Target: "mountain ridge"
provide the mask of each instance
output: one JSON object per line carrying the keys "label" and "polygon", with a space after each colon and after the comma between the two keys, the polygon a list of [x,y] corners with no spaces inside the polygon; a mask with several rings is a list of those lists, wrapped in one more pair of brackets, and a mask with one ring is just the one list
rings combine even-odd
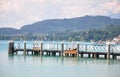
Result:
{"label": "mountain ridge", "polygon": [[88,16],[87,14],[87,16],[72,18],[56,19],[51,19],[40,21],[27,25],[22,26],[21,29],[5,28],[0,28],[0,34],[12,34],[27,33],[45,33],[43,34],[51,33],[62,32],[69,31],[67,32],[72,31],[81,31],[93,29],[101,28],[108,25],[120,25],[120,19],[111,18],[106,16]]}
{"label": "mountain ridge", "polygon": [[120,19],[113,19],[109,17],[103,16],[83,16],[85,17],[81,17],[66,19],[53,19],[45,20],[34,23],[30,25],[23,26],[21,29],[23,31],[25,31],[30,32],[28,31],[39,33],[39,32],[42,33],[56,32],[56,31],[60,32],[68,30],[71,31],[75,31],[76,29],[76,31],[80,30],[78,31],[83,30],[87,30],[97,28],[104,27],[104,26],[113,24],[114,25],[119,25],[120,23]]}

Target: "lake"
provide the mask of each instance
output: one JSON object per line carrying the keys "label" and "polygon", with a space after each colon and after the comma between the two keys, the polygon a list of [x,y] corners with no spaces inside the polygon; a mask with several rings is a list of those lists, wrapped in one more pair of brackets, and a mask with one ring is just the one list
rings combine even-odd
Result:
{"label": "lake", "polygon": [[120,77],[120,59],[114,60],[110,59],[110,60],[105,59],[101,59],[85,58],[70,57],[48,56],[32,55],[28,55],[24,56],[23,54],[20,54],[12,56],[8,55],[8,41],[0,41],[0,77]]}

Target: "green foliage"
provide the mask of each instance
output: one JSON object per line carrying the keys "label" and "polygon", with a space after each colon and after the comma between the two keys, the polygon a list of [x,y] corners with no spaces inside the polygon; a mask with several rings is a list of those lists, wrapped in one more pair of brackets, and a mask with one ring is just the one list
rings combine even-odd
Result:
{"label": "green foliage", "polygon": [[60,39],[58,40],[62,40],[77,41],[89,41],[93,40],[96,41],[103,40],[104,41],[108,39],[112,39],[117,36],[120,35],[120,26],[115,26],[111,25],[109,26],[104,27],[106,28],[98,29],[94,29],[87,31],[73,32],[66,33],[68,32],[64,33],[66,32],[60,33],[56,33],[55,36],[56,36]]}
{"label": "green foliage", "polygon": [[65,40],[70,41],[89,41],[93,40],[96,41],[103,40],[103,41],[108,39],[112,39],[117,36],[120,35],[120,26],[116,26],[110,25],[108,26],[107,26],[101,29],[95,29],[84,31],[75,31],[77,32],[73,31],[68,31],[60,32],[45,34],[38,34],[28,33],[13,35],[9,35],[1,34],[0,36],[0,40],[40,40],[55,41]]}

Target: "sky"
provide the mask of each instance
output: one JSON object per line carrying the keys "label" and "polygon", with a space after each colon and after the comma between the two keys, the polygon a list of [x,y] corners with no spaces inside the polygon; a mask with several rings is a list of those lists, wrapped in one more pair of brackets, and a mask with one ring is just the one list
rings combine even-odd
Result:
{"label": "sky", "polygon": [[0,0],[0,28],[4,27],[8,27],[13,28],[20,29],[22,26],[34,23],[35,22],[44,20],[49,19],[58,19],[69,18],[82,17],[86,15],[93,15],[91,16],[101,15],[108,16],[114,18],[119,18],[120,20],[120,0]]}

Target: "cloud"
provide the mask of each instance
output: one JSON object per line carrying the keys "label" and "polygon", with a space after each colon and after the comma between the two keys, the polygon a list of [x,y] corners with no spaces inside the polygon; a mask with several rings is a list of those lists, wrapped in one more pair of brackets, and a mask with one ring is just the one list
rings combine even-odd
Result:
{"label": "cloud", "polygon": [[[85,0],[84,1],[82,0],[78,0],[76,1],[72,0],[70,3],[70,4],[69,6],[66,1],[66,5],[65,3],[63,7],[62,6],[63,12],[63,16],[68,18],[75,17],[83,16],[88,15],[94,15],[96,10],[95,9],[98,2],[97,0],[89,0],[91,1],[87,0],[89,1]],[[103,3],[101,2],[103,1],[99,2],[99,3]],[[76,3],[75,4],[75,2],[76,2]]]}
{"label": "cloud", "polygon": [[22,27],[22,26],[27,24],[31,24],[35,22],[47,19],[62,18],[69,18],[82,16],[87,15],[106,15],[116,17],[120,17],[120,1],[118,0],[0,0],[0,27],[11,27],[18,28]]}
{"label": "cloud", "polygon": [[100,14],[98,13],[106,15],[113,14],[120,14],[120,1],[118,0],[109,0],[111,1],[107,1],[102,4],[99,4],[98,7],[97,7],[93,10],[97,10],[97,12],[96,13]]}
{"label": "cloud", "polygon": [[83,14],[82,15],[83,10],[79,7],[75,6],[70,6],[66,7],[63,7],[63,17],[68,17],[66,18],[73,17],[82,16]]}
{"label": "cloud", "polygon": [[7,26],[12,27],[19,28],[25,24],[27,24],[35,22],[39,20],[40,20],[41,16],[42,16],[41,9],[42,9],[41,7],[45,1],[46,0],[1,0],[0,3],[0,26],[3,27],[9,27]]}

